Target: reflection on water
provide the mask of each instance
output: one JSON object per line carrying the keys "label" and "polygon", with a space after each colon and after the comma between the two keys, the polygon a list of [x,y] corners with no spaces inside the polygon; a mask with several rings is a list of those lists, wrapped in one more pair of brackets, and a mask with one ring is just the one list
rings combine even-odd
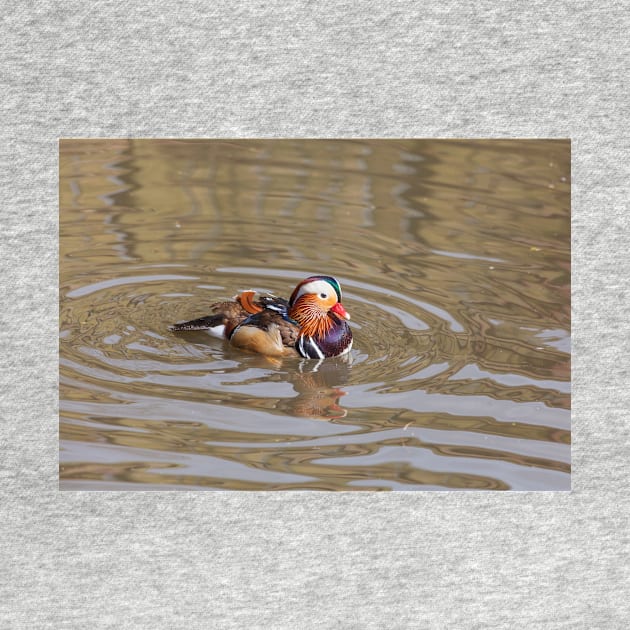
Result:
{"label": "reflection on water", "polygon": [[[311,489],[334,490],[515,489],[570,489],[570,143],[566,141],[190,141],[70,140],[60,143],[60,384],[61,488],[66,489]],[[208,304],[250,287],[287,296],[298,281],[314,273],[333,275],[341,282],[355,340],[350,360],[269,359],[240,352],[201,332],[175,335],[166,326],[206,314]]]}

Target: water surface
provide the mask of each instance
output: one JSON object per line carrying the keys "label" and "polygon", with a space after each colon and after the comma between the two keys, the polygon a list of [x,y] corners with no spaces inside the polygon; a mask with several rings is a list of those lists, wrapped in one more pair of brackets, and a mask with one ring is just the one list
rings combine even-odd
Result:
{"label": "water surface", "polygon": [[[566,490],[570,488],[570,149],[567,141],[294,141],[66,140],[60,144],[60,481],[61,489],[408,490]],[[167,325],[207,314],[209,304],[249,287],[288,296],[297,282],[311,274],[334,275],[341,283],[355,339],[350,361],[272,360],[235,350],[201,332],[173,335]]]}

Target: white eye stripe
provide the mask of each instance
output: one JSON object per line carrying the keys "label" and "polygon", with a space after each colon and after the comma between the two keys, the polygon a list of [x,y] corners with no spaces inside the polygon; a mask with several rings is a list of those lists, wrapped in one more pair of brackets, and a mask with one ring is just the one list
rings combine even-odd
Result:
{"label": "white eye stripe", "polygon": [[303,285],[299,290],[296,299],[305,294],[325,294],[326,296],[331,295],[335,292],[333,287],[327,282],[322,280],[316,280]]}

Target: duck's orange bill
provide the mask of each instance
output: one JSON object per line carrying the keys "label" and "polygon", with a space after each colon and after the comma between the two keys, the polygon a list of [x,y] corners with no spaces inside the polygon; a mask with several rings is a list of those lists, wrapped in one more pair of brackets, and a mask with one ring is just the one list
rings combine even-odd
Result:
{"label": "duck's orange bill", "polygon": [[330,310],[343,318],[347,320],[350,320],[350,314],[348,313],[340,302],[337,302]]}

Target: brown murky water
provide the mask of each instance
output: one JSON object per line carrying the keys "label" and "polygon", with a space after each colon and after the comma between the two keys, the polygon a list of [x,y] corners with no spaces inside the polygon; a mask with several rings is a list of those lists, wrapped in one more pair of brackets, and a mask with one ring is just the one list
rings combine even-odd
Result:
{"label": "brown murky water", "polygon": [[[60,485],[62,489],[419,490],[440,489],[539,490],[570,489],[570,147],[567,141],[196,141],[66,140],[60,144]],[[257,288],[288,296],[296,282],[314,273],[335,275],[341,283],[355,339],[351,363],[294,359],[279,361],[240,352],[203,333],[172,334],[166,328],[171,323],[207,314],[207,306],[242,289]]]}

